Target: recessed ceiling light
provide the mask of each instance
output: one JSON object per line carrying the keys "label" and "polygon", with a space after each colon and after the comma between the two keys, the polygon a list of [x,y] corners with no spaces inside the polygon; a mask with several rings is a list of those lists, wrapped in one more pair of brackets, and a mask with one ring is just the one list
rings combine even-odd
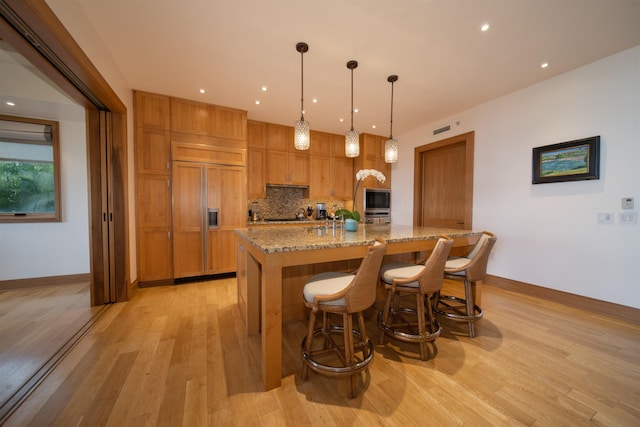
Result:
{"label": "recessed ceiling light", "polygon": [[377,126],[374,124],[373,126],[372,124],[372,129],[376,129]]}
{"label": "recessed ceiling light", "polygon": [[354,110],[354,113],[358,113],[359,111],[358,107],[357,109],[356,107]]}
{"label": "recessed ceiling light", "polygon": [[487,23],[484,23],[481,27],[481,31],[484,32],[488,31],[490,27],[491,26]]}
{"label": "recessed ceiling light", "polygon": [[318,99],[317,98],[313,98],[312,101],[313,103],[317,103],[318,101]]}
{"label": "recessed ceiling light", "polygon": [[268,90],[267,86],[262,86],[261,89],[261,91],[266,92]]}
{"label": "recessed ceiling light", "polygon": [[340,118],[339,120],[340,122],[344,122],[344,118]]}
{"label": "recessed ceiling light", "polygon": [[255,103],[256,105],[260,105],[260,100],[256,100]]}
{"label": "recessed ceiling light", "polygon": [[546,68],[550,65],[546,62],[543,63],[539,66],[542,68]]}
{"label": "recessed ceiling light", "polygon": [[15,106],[15,103],[11,101],[8,101],[7,100],[6,105],[11,106]]}
{"label": "recessed ceiling light", "polygon": [[198,91],[202,94],[205,94],[206,92],[204,88],[202,88]]}

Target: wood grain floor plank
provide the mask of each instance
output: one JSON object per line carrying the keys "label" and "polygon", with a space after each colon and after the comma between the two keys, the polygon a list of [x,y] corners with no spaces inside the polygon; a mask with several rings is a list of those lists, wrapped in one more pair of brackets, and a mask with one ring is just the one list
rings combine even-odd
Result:
{"label": "wood grain floor plank", "polygon": [[[176,426],[218,425],[231,426],[318,426],[501,425],[558,426],[563,425],[640,426],[640,326],[484,285],[485,318],[477,323],[477,338],[467,338],[462,325],[443,322],[443,334],[436,340],[433,359],[420,361],[417,346],[388,339],[376,347],[373,364],[357,381],[359,392],[355,399],[347,399],[346,381],[312,373],[307,381],[301,381],[300,342],[306,331],[305,321],[289,322],[283,326],[283,380],[280,388],[263,393],[260,372],[260,336],[246,336],[236,300],[235,278],[138,290],[131,301],[113,306],[5,424],[9,426],[41,425]],[[376,343],[379,336],[375,318],[383,303],[380,299],[366,314],[368,333]]]}

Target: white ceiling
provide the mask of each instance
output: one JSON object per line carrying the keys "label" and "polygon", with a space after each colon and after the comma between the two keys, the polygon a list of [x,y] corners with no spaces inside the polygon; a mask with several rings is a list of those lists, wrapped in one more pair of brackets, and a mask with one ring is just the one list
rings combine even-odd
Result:
{"label": "white ceiling", "polygon": [[[56,1],[77,1],[132,88],[248,110],[249,119],[292,125],[300,116],[300,55],[294,47],[299,40],[309,44],[309,50],[304,56],[304,88],[306,117],[312,129],[342,134],[350,128],[350,73],[345,63],[353,58],[360,63],[354,74],[355,130],[389,135],[391,85],[386,78],[393,73],[400,77],[394,87],[393,134],[397,135],[573,69],[640,44],[640,0],[151,0],[48,0],[54,10]],[[479,31],[483,22],[492,25],[488,33]],[[548,61],[548,69],[539,65]],[[206,88],[204,96],[197,90]]]}

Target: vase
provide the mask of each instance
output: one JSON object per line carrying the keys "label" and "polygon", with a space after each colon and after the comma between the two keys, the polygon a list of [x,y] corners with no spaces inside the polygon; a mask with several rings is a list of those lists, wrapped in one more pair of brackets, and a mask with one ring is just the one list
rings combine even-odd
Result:
{"label": "vase", "polygon": [[357,231],[359,223],[355,220],[351,218],[347,218],[346,220],[345,218],[345,227],[347,231]]}

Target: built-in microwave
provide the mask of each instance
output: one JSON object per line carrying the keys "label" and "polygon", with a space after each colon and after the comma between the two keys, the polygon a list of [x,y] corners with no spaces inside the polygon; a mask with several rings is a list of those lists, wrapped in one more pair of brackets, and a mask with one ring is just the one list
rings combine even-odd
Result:
{"label": "built-in microwave", "polygon": [[368,188],[364,188],[364,212],[389,211],[390,209],[390,189]]}

